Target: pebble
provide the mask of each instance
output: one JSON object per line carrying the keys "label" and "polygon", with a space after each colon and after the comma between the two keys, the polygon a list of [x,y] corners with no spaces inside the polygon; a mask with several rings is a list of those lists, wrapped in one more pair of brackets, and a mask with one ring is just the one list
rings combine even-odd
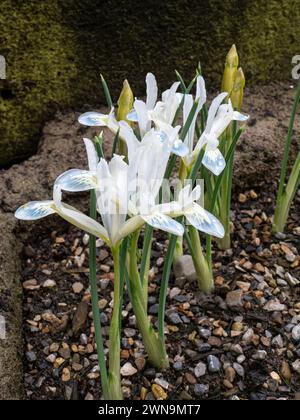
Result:
{"label": "pebble", "polygon": [[196,366],[194,370],[194,373],[197,378],[204,376],[206,373],[206,364],[202,362],[199,362]]}
{"label": "pebble", "polygon": [[211,331],[209,329],[201,328],[199,330],[199,334],[201,338],[203,338],[207,340],[211,335]]}
{"label": "pebble", "polygon": [[247,344],[248,344],[252,341],[254,334],[254,332],[252,328],[249,328],[244,334],[242,337],[242,341],[243,341]]}
{"label": "pebble", "polygon": [[82,329],[86,322],[88,314],[88,304],[83,301],[78,304],[78,305],[72,321],[72,327],[74,334],[76,334]]}
{"label": "pebble", "polygon": [[32,363],[36,361],[37,359],[36,355],[33,351],[29,351],[27,352],[26,353],[26,358],[28,362]]}
{"label": "pebble", "polygon": [[98,303],[99,309],[103,310],[107,306],[108,302],[107,300],[103,298],[104,299],[100,299]]}
{"label": "pebble", "polygon": [[177,287],[173,287],[170,291],[169,295],[172,300],[173,298],[181,293],[181,289]]}
{"label": "pebble", "polygon": [[186,379],[188,383],[193,384],[193,385],[196,384],[197,380],[196,379],[191,373],[187,372],[185,374],[185,379]]}
{"label": "pebble", "polygon": [[84,288],[83,284],[80,282],[75,282],[74,284],[73,282],[72,288],[74,293],[79,294],[81,293]]}
{"label": "pebble", "polygon": [[174,311],[168,311],[166,315],[167,315],[167,319],[173,324],[175,325],[180,324],[183,322],[178,313]]}
{"label": "pebble", "polygon": [[80,343],[83,345],[87,345],[88,343],[88,338],[86,334],[81,334],[80,337]]}
{"label": "pebble", "polygon": [[243,350],[241,346],[238,344],[233,344],[230,349],[232,352],[238,355],[242,355],[243,354]]}
{"label": "pebble", "polygon": [[267,356],[267,352],[264,350],[258,350],[252,357],[253,359],[258,360],[264,360]]}
{"label": "pebble", "polygon": [[178,361],[173,364],[173,368],[178,371],[181,371],[183,366],[183,365],[181,361]]}
{"label": "pebble", "polygon": [[144,368],[146,364],[146,360],[142,357],[137,358],[135,359],[135,363],[139,371],[142,371]]}
{"label": "pebble", "polygon": [[292,364],[292,366],[293,370],[299,374],[300,374],[300,359],[295,360]]}
{"label": "pebble", "polygon": [[220,371],[221,367],[221,364],[219,360],[216,356],[212,355],[209,355],[207,358],[208,365],[208,369],[211,373],[215,373]]}
{"label": "pebble", "polygon": [[161,378],[155,378],[155,381],[154,382],[166,390],[168,390],[169,386],[169,382],[168,382],[165,380]]}
{"label": "pebble", "polygon": [[76,371],[77,372],[81,371],[83,369],[83,365],[79,363],[73,362],[72,365],[72,370]]}
{"label": "pebble", "polygon": [[277,372],[273,371],[270,373],[271,378],[276,382],[279,383],[281,383],[281,379]]}
{"label": "pebble", "polygon": [[154,304],[150,306],[148,312],[149,310],[149,314],[156,315],[158,312],[159,308],[159,304],[157,303]]}
{"label": "pebble", "polygon": [[243,363],[246,359],[247,358],[243,355],[241,355],[237,357],[237,361],[239,364]]}
{"label": "pebble", "polygon": [[287,309],[286,305],[282,304],[277,300],[271,300],[266,303],[266,305],[262,308],[265,310],[270,312],[275,311],[283,311]]}
{"label": "pebble", "polygon": [[52,288],[56,286],[57,284],[54,280],[50,279],[47,279],[43,284],[43,288]]}
{"label": "pebble", "polygon": [[196,396],[203,396],[207,394],[208,394],[209,390],[209,385],[205,384],[195,384],[194,388],[194,392]]}
{"label": "pebble", "polygon": [[247,200],[247,198],[245,194],[241,193],[240,193],[238,197],[238,201],[241,203],[245,203]]}
{"label": "pebble", "polygon": [[225,375],[228,381],[231,383],[233,382],[236,376],[236,372],[234,368],[230,366],[228,366],[225,370]]}
{"label": "pebble", "polygon": [[245,373],[243,366],[241,366],[241,365],[237,363],[233,363],[233,367],[236,372],[240,377],[244,377]]}
{"label": "pebble", "polygon": [[151,389],[153,394],[155,398],[155,399],[160,400],[166,400],[168,396],[167,394],[162,387],[157,384],[152,384]]}
{"label": "pebble", "polygon": [[300,340],[300,324],[296,325],[292,330],[292,337],[295,342],[299,342]]}
{"label": "pebble", "polygon": [[242,290],[233,290],[235,291],[228,292],[226,296],[226,302],[227,306],[231,309],[237,309],[242,307],[243,306],[242,302],[242,298],[243,294]]}
{"label": "pebble", "polygon": [[292,376],[289,364],[284,360],[282,363],[280,373],[281,371],[281,374],[285,380],[290,381],[290,380]]}
{"label": "pebble", "polygon": [[25,290],[29,290],[31,291],[40,289],[40,284],[39,286],[36,279],[32,279],[24,281],[22,285]]}
{"label": "pebble", "polygon": [[193,281],[197,279],[197,275],[195,269],[192,258],[190,255],[181,255],[176,261],[174,265],[174,272],[175,278],[184,278],[188,280],[189,281]]}
{"label": "pebble", "polygon": [[61,378],[63,382],[68,382],[71,378],[71,374],[69,369],[68,368],[64,368],[62,372],[62,376]]}
{"label": "pebble", "polygon": [[127,362],[122,366],[120,371],[122,376],[131,376],[137,373],[137,369],[134,367],[133,367],[131,363]]}
{"label": "pebble", "polygon": [[193,398],[187,391],[183,390],[180,394],[179,399],[182,400],[192,400]]}
{"label": "pebble", "polygon": [[284,346],[283,341],[283,340],[280,334],[276,336],[272,339],[272,343],[274,347],[278,348],[282,348]]}
{"label": "pebble", "polygon": [[299,280],[298,280],[289,273],[287,271],[285,274],[285,279],[291,287],[297,286],[300,283]]}
{"label": "pebble", "polygon": [[54,363],[56,359],[56,355],[54,354],[50,354],[46,359],[47,361],[53,364]]}
{"label": "pebble", "polygon": [[82,239],[82,241],[84,245],[88,245],[89,241],[89,235],[85,233]]}

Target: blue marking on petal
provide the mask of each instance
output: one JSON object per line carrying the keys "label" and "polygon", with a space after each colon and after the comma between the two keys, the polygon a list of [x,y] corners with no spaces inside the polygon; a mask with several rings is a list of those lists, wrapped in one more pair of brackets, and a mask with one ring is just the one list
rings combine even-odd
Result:
{"label": "blue marking on petal", "polygon": [[225,233],[223,226],[220,222],[215,216],[208,212],[200,206],[196,204],[194,204],[193,208],[185,212],[186,219],[190,224],[200,231],[219,238],[223,238]]}
{"label": "blue marking on petal", "polygon": [[127,114],[126,119],[129,121],[134,122],[138,122],[138,117],[137,113],[135,109],[133,109]]}
{"label": "blue marking on petal", "polygon": [[178,139],[179,140],[175,140],[173,144],[172,151],[175,154],[181,157],[182,157],[186,156],[189,152],[189,150],[185,143]]}
{"label": "blue marking on petal", "polygon": [[214,175],[218,176],[225,169],[226,163],[226,162],[223,156],[219,150],[220,149],[216,149],[214,150],[206,150],[202,161],[202,164],[211,171]]}

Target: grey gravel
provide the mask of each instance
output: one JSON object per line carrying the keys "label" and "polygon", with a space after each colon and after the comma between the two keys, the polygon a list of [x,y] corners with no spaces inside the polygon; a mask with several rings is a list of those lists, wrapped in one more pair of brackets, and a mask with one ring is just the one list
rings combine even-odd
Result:
{"label": "grey gravel", "polygon": [[204,376],[206,373],[206,367],[205,363],[201,362],[199,362],[196,366],[194,370],[194,373],[197,378]]}
{"label": "grey gravel", "polygon": [[32,363],[36,361],[37,359],[36,355],[33,351],[29,351],[27,352],[26,353],[26,358],[28,362]]}
{"label": "grey gravel", "polygon": [[194,389],[194,391],[195,395],[200,396],[202,396],[206,395],[209,391],[209,385],[205,384],[195,384]]}
{"label": "grey gravel", "polygon": [[280,334],[276,336],[272,339],[272,343],[274,347],[281,348],[284,346],[283,340]]}
{"label": "grey gravel", "polygon": [[220,361],[217,357],[213,355],[209,355],[207,358],[208,365],[208,369],[211,373],[215,373],[220,371],[221,367],[221,365]]}
{"label": "grey gravel", "polygon": [[254,358],[252,359],[259,360],[264,360],[266,357],[267,356],[267,352],[264,350],[258,350],[252,357]]}
{"label": "grey gravel", "polygon": [[177,312],[173,311],[168,311],[166,315],[167,315],[167,318],[171,323],[175,325],[183,323],[182,322],[182,320]]}
{"label": "grey gravel", "polygon": [[294,326],[292,330],[292,337],[295,342],[296,342],[300,341],[300,324],[299,324],[295,326]]}
{"label": "grey gravel", "polygon": [[238,363],[233,363],[233,367],[236,372],[240,377],[244,377],[245,373],[243,366],[242,366]]}

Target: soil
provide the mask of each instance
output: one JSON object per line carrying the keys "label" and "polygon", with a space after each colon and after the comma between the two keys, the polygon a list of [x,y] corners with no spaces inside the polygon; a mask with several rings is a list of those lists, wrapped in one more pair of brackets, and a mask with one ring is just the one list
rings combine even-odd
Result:
{"label": "soil", "polygon": [[[146,358],[129,303],[125,300],[123,317],[122,364],[128,361],[139,370],[133,377],[123,378],[125,398],[154,398],[151,388],[154,383],[163,385],[169,399],[233,398],[248,399],[299,398],[300,375],[293,367],[300,354],[299,343],[291,339],[291,328],[300,322],[299,291],[299,195],[292,208],[286,234],[275,237],[270,232],[278,173],[293,95],[288,84],[272,84],[246,91],[244,111],[251,115],[247,130],[239,144],[236,159],[234,181],[233,212],[234,231],[232,251],[226,252],[214,251],[214,272],[216,280],[216,291],[210,295],[204,295],[197,290],[196,284],[183,282],[172,277],[170,281],[170,289],[178,288],[179,292],[174,298],[168,297],[168,310],[178,313],[180,322],[174,325],[167,316],[167,343],[171,364],[170,370],[160,373],[144,362]],[[23,308],[24,370],[24,383],[27,399],[98,399],[101,395],[94,344],[88,281],[88,247],[85,235],[56,217],[52,216],[37,223],[16,223],[17,229],[11,228],[9,236],[2,236],[0,249],[5,249],[5,260],[17,262],[17,242],[23,244],[20,273],[24,291]],[[76,122],[78,114],[71,112],[66,114],[58,114],[55,120],[46,124],[38,153],[26,161],[0,173],[0,202],[1,216],[4,221],[12,220],[12,212],[26,201],[51,197],[51,187],[56,177],[63,171],[73,167],[86,167],[86,159],[81,137],[93,137],[97,132],[93,129],[85,129]],[[112,259],[101,245],[98,249],[99,288],[103,306],[102,316],[105,338],[111,310],[110,306],[113,275]],[[152,320],[156,321],[155,306],[161,275],[161,263],[166,247],[166,237],[158,233],[153,248],[153,276],[150,287],[149,304],[153,311]],[[204,376],[196,379],[194,369],[200,360],[207,364],[207,357],[213,354],[220,360],[220,370],[216,373],[207,372]],[[233,311],[228,305],[227,293],[233,290],[241,290],[243,294],[241,305]],[[286,306],[283,311],[268,311],[264,305],[275,300]],[[87,203],[87,196],[72,196],[68,198],[80,208]],[[228,378],[228,366],[237,363],[238,356],[243,370],[236,366],[234,378]],[[252,327],[253,335],[249,343],[240,339]],[[110,154],[111,138],[108,134],[105,145],[105,153]],[[21,371],[16,360],[10,367],[10,372]],[[263,361],[256,358],[258,349],[266,351]],[[239,193],[246,194],[246,203],[239,202]],[[20,301],[15,299],[15,312],[21,309]],[[7,237],[15,241],[14,246],[7,247]],[[21,329],[17,322],[14,327],[18,337]],[[208,329],[210,336],[204,336],[201,329]],[[297,122],[294,133],[299,134],[300,126]],[[0,390],[5,387],[0,373]],[[47,280],[52,280],[49,287],[44,287]],[[240,343],[241,349],[231,346]],[[1,314],[5,309],[1,300]]]}

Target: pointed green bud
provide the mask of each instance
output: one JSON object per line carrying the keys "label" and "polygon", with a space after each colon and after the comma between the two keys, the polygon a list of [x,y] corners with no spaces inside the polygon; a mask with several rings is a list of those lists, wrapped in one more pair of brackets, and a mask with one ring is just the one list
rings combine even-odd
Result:
{"label": "pointed green bud", "polygon": [[237,47],[233,44],[228,53],[226,57],[225,65],[222,82],[222,92],[227,92],[230,94],[232,90],[237,71],[238,65],[239,60],[236,48]]}
{"label": "pointed green bud", "polygon": [[236,110],[240,111],[242,106],[243,98],[243,93],[245,85],[245,77],[242,68],[240,67],[237,71],[236,77],[234,82],[232,91],[230,97],[233,106]]}
{"label": "pointed green bud", "polygon": [[118,100],[118,105],[117,114],[116,116],[118,121],[123,120],[127,121],[126,117],[127,117],[128,113],[132,110],[133,106],[134,98],[133,93],[127,80],[126,79],[123,83],[123,88],[121,92],[120,96]]}

